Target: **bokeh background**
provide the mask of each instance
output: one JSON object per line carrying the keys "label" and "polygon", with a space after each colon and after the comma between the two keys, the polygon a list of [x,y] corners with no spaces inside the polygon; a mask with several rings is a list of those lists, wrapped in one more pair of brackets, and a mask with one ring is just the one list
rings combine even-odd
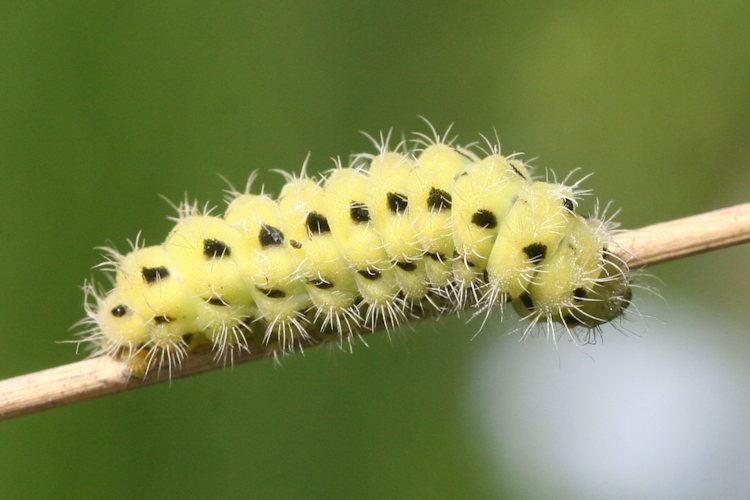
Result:
{"label": "bokeh background", "polygon": [[[140,231],[151,244],[161,241],[170,228],[171,209],[157,194],[177,201],[185,195],[220,203],[224,176],[240,186],[254,169],[269,192],[277,192],[282,179],[269,169],[297,170],[309,151],[312,173],[331,167],[329,158],[371,149],[358,131],[425,131],[420,114],[442,129],[455,122],[454,130],[466,143],[496,128],[505,152],[525,151],[542,170],[596,172],[585,185],[622,210],[618,218],[627,229],[750,200],[750,4],[736,1],[674,2],[442,2],[401,0],[373,2],[0,2],[0,231],[0,377],[5,378],[78,360],[68,328],[82,316],[80,286],[100,257],[92,248],[110,242],[122,248]],[[748,322],[748,247],[740,247],[656,267],[643,280],[661,294],[637,293],[638,310],[594,347],[553,346],[540,339],[518,344],[511,313],[503,325],[495,321],[472,341],[476,327],[452,316],[394,334],[373,336],[351,356],[322,347],[283,362],[258,362],[0,423],[0,488],[5,498],[746,498],[750,490],[750,348]]]}

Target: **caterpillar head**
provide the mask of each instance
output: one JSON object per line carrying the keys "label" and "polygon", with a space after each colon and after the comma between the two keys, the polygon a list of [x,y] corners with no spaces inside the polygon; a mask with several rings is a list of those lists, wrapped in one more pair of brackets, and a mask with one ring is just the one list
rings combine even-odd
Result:
{"label": "caterpillar head", "polygon": [[576,220],[571,230],[562,240],[556,251],[543,263],[528,290],[513,300],[513,305],[520,315],[531,318],[533,323],[542,318],[562,323],[567,327],[582,326],[593,328],[619,317],[630,304],[632,293],[627,265],[605,249],[609,232],[601,221],[581,218]]}

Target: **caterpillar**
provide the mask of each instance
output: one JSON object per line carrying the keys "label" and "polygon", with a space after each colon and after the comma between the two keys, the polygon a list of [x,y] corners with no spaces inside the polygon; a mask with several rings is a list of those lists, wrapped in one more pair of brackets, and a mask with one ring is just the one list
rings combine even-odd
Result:
{"label": "caterpillar", "polygon": [[470,308],[487,315],[509,303],[528,323],[523,336],[542,323],[554,337],[557,323],[575,339],[580,329],[593,330],[621,315],[631,302],[630,275],[626,264],[607,248],[616,225],[604,217],[588,217],[577,214],[578,198],[588,193],[575,184],[535,180],[528,165],[515,155],[503,156],[498,143],[485,139],[486,145],[457,146],[447,130],[442,136],[430,125],[432,135],[421,133],[390,148],[390,133],[374,140],[376,153],[354,155],[345,168],[340,158],[326,175],[316,179],[306,175],[306,161],[299,176],[284,173],[286,182],[276,200],[265,194],[252,194],[253,174],[244,191],[228,189],[225,214],[216,216],[214,208],[185,200],[176,207],[175,226],[160,245],[146,246],[138,237],[126,255],[107,247],[102,267],[115,285],[107,291],[89,281],[84,287],[86,315],[80,341],[93,346],[94,355],[106,354],[124,359],[134,374],[172,368],[192,353],[212,350],[217,361],[231,362],[238,352],[259,349],[282,355],[310,343],[332,339],[348,347],[359,332],[394,328],[412,318]]}

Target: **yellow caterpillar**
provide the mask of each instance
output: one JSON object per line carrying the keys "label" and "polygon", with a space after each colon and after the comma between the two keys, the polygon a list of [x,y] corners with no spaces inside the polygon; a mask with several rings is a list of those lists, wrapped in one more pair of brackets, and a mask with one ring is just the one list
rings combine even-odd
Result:
{"label": "yellow caterpillar", "polygon": [[522,160],[501,156],[498,146],[490,145],[488,153],[456,146],[433,131],[432,137],[417,133],[417,140],[389,149],[388,138],[376,141],[377,153],[355,156],[346,169],[338,161],[335,169],[319,180],[289,176],[278,198],[233,191],[223,217],[184,202],[178,209],[177,223],[161,245],[145,247],[137,243],[127,256],[110,249],[106,264],[115,273],[114,288],[106,293],[88,284],[85,340],[94,343],[97,352],[124,358],[137,374],[173,366],[194,351],[211,348],[219,360],[230,360],[240,350],[250,351],[262,343],[275,352],[292,351],[298,344],[332,335],[344,342],[360,331],[395,327],[409,317],[473,307],[487,312],[508,302],[532,325],[560,323],[564,329],[594,328],[621,315],[631,300],[628,267],[607,249],[613,224],[576,214],[578,187],[534,180]]}

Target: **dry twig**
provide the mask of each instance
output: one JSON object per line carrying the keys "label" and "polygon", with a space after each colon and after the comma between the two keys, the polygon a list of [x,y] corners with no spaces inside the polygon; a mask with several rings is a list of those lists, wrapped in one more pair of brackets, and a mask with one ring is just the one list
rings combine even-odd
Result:
{"label": "dry twig", "polygon": [[[122,391],[165,381],[164,377],[153,376],[143,379],[131,377],[125,364],[118,360],[108,357],[99,357],[20,376],[0,382],[0,420],[10,418]],[[620,255],[633,268],[660,263],[704,252],[750,241],[750,202],[732,207],[681,219],[657,224],[617,235],[612,250]],[[211,354],[190,355],[180,368],[172,372],[172,378],[179,378],[217,368]],[[252,354],[244,354],[234,361],[238,363],[266,357],[272,353],[258,350]]]}

